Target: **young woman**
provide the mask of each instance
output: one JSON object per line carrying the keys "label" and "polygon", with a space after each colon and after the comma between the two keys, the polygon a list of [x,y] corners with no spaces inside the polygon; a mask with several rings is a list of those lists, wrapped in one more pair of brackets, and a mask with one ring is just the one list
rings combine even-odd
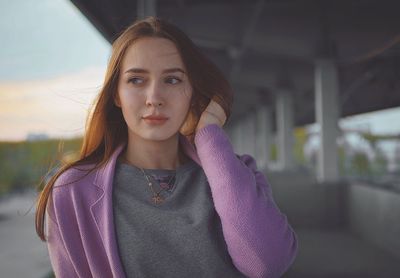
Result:
{"label": "young woman", "polygon": [[222,127],[229,117],[233,99],[229,84],[217,68],[203,56],[186,35],[176,27],[162,20],[151,17],[137,22],[125,30],[114,43],[104,83],[89,118],[79,159],[66,165],[50,179],[39,196],[36,215],[36,228],[40,238],[47,242],[52,266],[57,277],[280,277],[294,261],[297,250],[297,238],[286,218],[274,203],[271,190],[264,176],[257,168],[255,160],[250,155],[236,155],[228,138]]}

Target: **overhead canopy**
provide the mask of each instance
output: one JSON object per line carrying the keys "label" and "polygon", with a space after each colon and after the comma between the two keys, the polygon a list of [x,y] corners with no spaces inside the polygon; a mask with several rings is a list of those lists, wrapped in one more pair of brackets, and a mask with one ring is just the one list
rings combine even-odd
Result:
{"label": "overhead canopy", "polygon": [[[154,8],[158,16],[174,23],[184,30],[206,55],[211,58],[230,80],[235,92],[234,107],[231,122],[262,103],[269,104],[274,109],[274,96],[282,89],[291,91],[294,95],[295,111],[294,115],[296,124],[301,125],[314,122],[314,65],[317,59],[330,58],[336,61],[339,68],[341,117],[400,106],[400,27],[399,2],[382,0],[310,1],[274,0],[267,1],[231,0],[160,0],[150,2],[155,4]],[[71,0],[95,26],[108,41],[112,42],[119,33],[136,19],[145,0],[138,1],[116,0]]]}

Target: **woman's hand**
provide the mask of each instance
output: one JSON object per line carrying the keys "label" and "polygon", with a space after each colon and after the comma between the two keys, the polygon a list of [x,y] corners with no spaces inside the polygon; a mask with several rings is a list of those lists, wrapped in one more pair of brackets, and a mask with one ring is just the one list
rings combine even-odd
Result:
{"label": "woman's hand", "polygon": [[225,113],[223,109],[216,101],[212,100],[211,100],[209,104],[205,110],[202,114],[196,128],[196,132],[202,128],[209,124],[216,124],[220,126],[221,127],[223,126],[227,118]]}

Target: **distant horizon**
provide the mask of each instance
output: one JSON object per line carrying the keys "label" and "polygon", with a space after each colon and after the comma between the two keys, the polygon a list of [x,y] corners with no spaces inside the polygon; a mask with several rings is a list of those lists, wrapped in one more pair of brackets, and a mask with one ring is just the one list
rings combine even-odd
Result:
{"label": "distant horizon", "polygon": [[70,140],[83,139],[83,135],[81,136],[61,137],[49,137],[41,139],[33,140],[29,140],[25,139],[21,140],[1,140],[0,138],[0,143],[20,143],[31,142],[48,141],[53,141]]}
{"label": "distant horizon", "polygon": [[[374,135],[400,135],[400,124],[396,130],[396,128],[390,129],[392,130],[379,128],[379,126],[374,125],[374,121],[372,121],[368,118],[377,118],[381,117],[390,119],[385,121],[391,121],[390,118],[393,117],[397,117],[398,113],[400,116],[400,107],[395,107],[397,108],[392,108],[345,117],[340,119],[340,123],[339,123],[342,128],[356,129],[363,130],[370,133]],[[42,135],[48,137],[42,140],[70,140],[74,139],[83,138],[84,133],[70,133],[70,131],[66,131],[63,133],[68,133],[68,135],[63,135],[52,132],[49,132],[37,130],[35,131],[27,131],[23,137],[4,137],[0,134],[0,142],[13,142],[36,141],[41,140],[28,140],[28,136],[38,136]],[[316,123],[312,123],[307,125],[296,127],[295,128],[305,127],[309,129],[315,129]],[[361,125],[364,128],[360,128]]]}

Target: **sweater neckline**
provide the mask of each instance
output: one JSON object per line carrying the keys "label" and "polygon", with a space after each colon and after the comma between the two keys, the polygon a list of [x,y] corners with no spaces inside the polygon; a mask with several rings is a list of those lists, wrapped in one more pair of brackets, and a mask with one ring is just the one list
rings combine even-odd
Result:
{"label": "sweater neckline", "polygon": [[[167,169],[161,169],[143,168],[144,171],[149,174],[160,175],[172,175],[177,174],[175,175],[180,175],[189,170],[193,168],[198,164],[190,158],[185,162],[185,163],[178,166],[175,170]],[[134,165],[124,161],[118,158],[117,161],[120,167],[125,168],[138,173],[142,175],[142,172],[140,168]]]}

